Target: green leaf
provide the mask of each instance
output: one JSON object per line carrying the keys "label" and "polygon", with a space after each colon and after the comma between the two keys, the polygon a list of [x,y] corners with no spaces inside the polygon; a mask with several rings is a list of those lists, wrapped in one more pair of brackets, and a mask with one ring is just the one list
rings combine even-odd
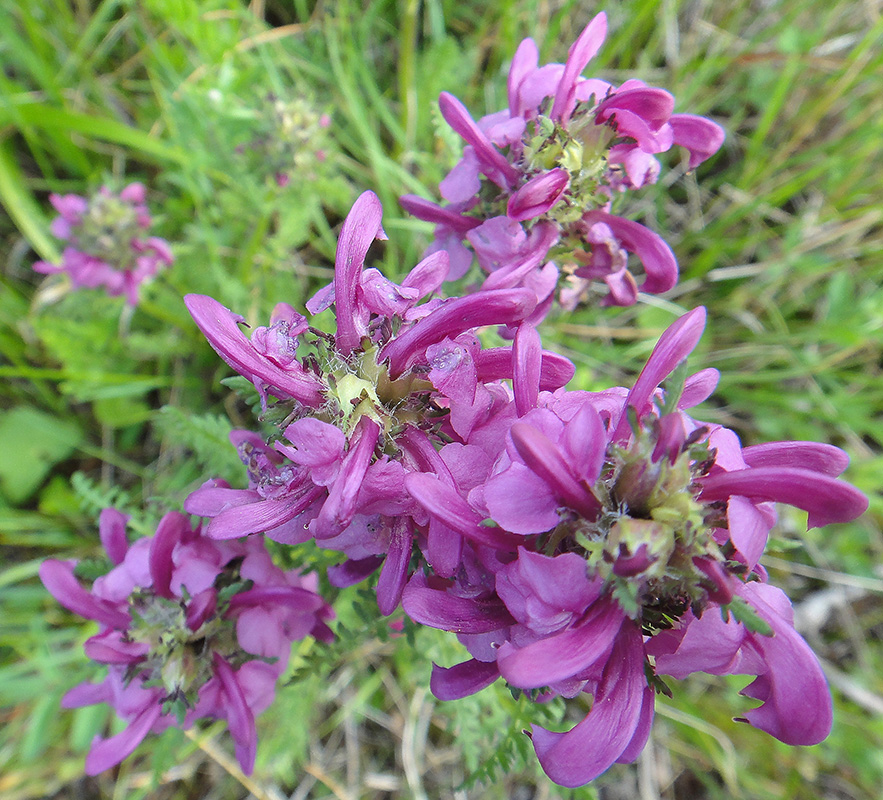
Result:
{"label": "green leaf", "polygon": [[76,424],[22,405],[6,413],[0,419],[0,449],[6,456],[0,463],[0,489],[12,504],[18,504],[28,499],[40,486],[54,465],[70,456],[83,440],[83,434]]}
{"label": "green leaf", "polygon": [[14,124],[17,118],[36,128],[48,131],[64,131],[76,133],[92,138],[126,147],[136,151],[143,157],[183,164],[187,162],[188,157],[185,151],[168,145],[145,132],[106,117],[71,112],[64,109],[44,104],[21,104],[12,109],[0,107],[0,125]]}
{"label": "green leaf", "polygon": [[48,223],[44,215],[27,186],[24,177],[15,160],[10,141],[0,142],[0,202],[22,233],[42,259],[49,262],[56,262],[60,257],[59,251],[47,233]]}

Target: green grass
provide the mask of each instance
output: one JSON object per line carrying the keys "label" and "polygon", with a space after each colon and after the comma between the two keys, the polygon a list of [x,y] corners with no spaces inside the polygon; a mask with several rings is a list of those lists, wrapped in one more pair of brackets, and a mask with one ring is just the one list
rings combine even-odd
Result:
{"label": "green grass", "polygon": [[[710,115],[728,129],[723,151],[691,175],[677,156],[631,208],[671,243],[682,267],[682,283],[664,299],[646,298],[631,310],[588,310],[550,320],[543,336],[578,364],[577,387],[626,385],[675,311],[703,303],[709,310],[708,331],[691,363],[721,369],[721,385],[701,416],[734,428],[746,442],[812,438],[843,446],[854,458],[847,477],[871,496],[871,511],[856,523],[801,535],[801,515],[783,513],[772,576],[802,608],[829,598],[826,616],[803,631],[833,675],[836,723],[831,738],[813,749],[788,748],[730,719],[743,708],[737,681],[693,676],[659,710],[650,749],[638,766],[615,767],[592,788],[570,793],[552,786],[514,744],[511,771],[497,782],[453,790],[489,760],[518,710],[505,690],[446,705],[427,694],[428,655],[449,664],[458,658],[450,638],[421,631],[417,660],[407,640],[359,617],[359,596],[341,597],[341,642],[326,653],[306,645],[293,662],[291,685],[258,724],[262,741],[253,786],[229,771],[231,742],[215,728],[194,740],[169,732],[111,775],[82,779],[82,761],[90,740],[109,720],[104,709],[58,712],[60,693],[91,674],[79,651],[88,632],[49,598],[35,577],[40,558],[95,555],[97,511],[109,502],[133,512],[140,533],[213,471],[235,477],[236,465],[223,441],[226,428],[252,424],[249,412],[218,382],[229,373],[194,327],[180,299],[187,292],[208,293],[257,322],[281,299],[298,305],[330,277],[337,227],[357,194],[370,187],[382,198],[390,241],[371,251],[377,265],[394,278],[414,264],[431,236],[429,227],[403,216],[395,197],[409,191],[429,196],[456,158],[456,144],[434,107],[440,90],[455,92],[476,115],[505,106],[505,68],[521,37],[534,36],[544,61],[559,60],[591,14],[583,3],[512,0],[495,4],[444,0],[356,3],[110,0],[98,3],[0,0],[0,193],[3,257],[0,283],[0,543],[0,794],[5,798],[241,798],[250,790],[260,797],[543,797],[782,798],[876,798],[883,781],[883,552],[881,487],[883,427],[883,154],[883,19],[871,3],[753,3],[622,2],[608,7],[611,34],[587,72],[619,82],[632,75],[674,92],[678,110]],[[159,233],[174,244],[177,263],[148,288],[133,315],[95,290],[75,294],[31,271],[33,260],[56,258],[59,245],[48,232],[48,192],[84,192],[137,179],[147,183]],[[277,187],[270,166],[248,149],[263,126],[268,95],[302,98],[332,118],[321,161],[307,157],[288,188]]]}

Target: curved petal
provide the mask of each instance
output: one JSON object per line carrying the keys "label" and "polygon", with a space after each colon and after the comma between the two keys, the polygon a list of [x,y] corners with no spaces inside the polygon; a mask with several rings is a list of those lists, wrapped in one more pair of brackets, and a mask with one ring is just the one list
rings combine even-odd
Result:
{"label": "curved petal", "polygon": [[674,106],[674,98],[668,91],[654,87],[640,86],[638,87],[614,92],[602,101],[596,110],[596,117],[599,122],[605,122],[619,111],[626,111],[641,119],[653,129],[658,129],[670,119]]}
{"label": "curved petal", "polygon": [[540,336],[535,327],[526,323],[519,326],[513,342],[513,388],[517,413],[520,417],[538,405],[542,350]]}
{"label": "curved petal", "polygon": [[352,522],[355,511],[357,497],[372,457],[380,430],[378,424],[367,416],[361,416],[352,437],[349,450],[345,456],[338,475],[317,517],[310,525],[317,538],[325,539],[335,537]]}
{"label": "curved petal", "polygon": [[762,701],[762,705],[744,714],[746,721],[789,745],[812,745],[820,742],[829,734],[832,724],[832,701],[825,677],[815,655],[787,618],[783,619],[778,608],[788,602],[783,593],[775,587],[757,582],[742,585],[739,592],[773,628],[773,636],[752,635],[753,642],[762,654],[768,669],[740,693]]}
{"label": "curved petal", "polygon": [[486,291],[448,301],[392,340],[381,350],[380,359],[389,361],[391,378],[397,378],[431,345],[475,327],[490,325],[507,325],[519,323],[530,314],[536,304],[535,294],[525,289],[503,289],[494,291]]}
{"label": "curved petal", "polygon": [[578,626],[544,638],[518,649],[506,643],[501,649],[497,661],[501,675],[512,685],[527,689],[538,688],[568,679],[588,669],[609,654],[625,617],[621,610],[613,604],[601,602],[594,607],[589,617]]}
{"label": "curved petal", "polygon": [[519,44],[511,63],[507,79],[507,92],[509,104],[509,112],[511,117],[517,117],[521,115],[523,110],[520,101],[520,86],[525,77],[536,69],[538,65],[538,49],[533,39],[527,37]]}
{"label": "curved petal", "polygon": [[410,560],[412,547],[412,536],[407,518],[397,517],[393,521],[390,527],[390,538],[388,551],[381,570],[376,590],[379,610],[385,617],[393,613],[400,603],[403,590],[407,580],[408,566]]}
{"label": "curved petal", "polygon": [[155,536],[151,539],[148,561],[152,582],[152,589],[159,597],[172,598],[172,594],[170,586],[174,565],[172,556],[175,548],[186,536],[190,529],[190,523],[186,516],[178,512],[168,512],[160,521]]}
{"label": "curved petal", "polygon": [[495,662],[482,662],[474,659],[444,669],[433,663],[433,667],[430,681],[430,688],[434,696],[440,700],[454,700],[475,694],[493,683],[499,676],[499,671]]}
{"label": "curved petal", "polygon": [[516,422],[511,429],[511,438],[516,449],[524,460],[526,465],[544,481],[563,504],[577,511],[587,519],[594,519],[600,510],[600,504],[589,488],[575,478],[571,467],[557,446],[544,434],[526,422]]}
{"label": "curved petal", "polygon": [[553,106],[550,115],[552,119],[566,123],[574,108],[577,79],[584,68],[596,54],[602,45],[607,33],[607,20],[605,12],[601,12],[592,19],[569,49],[567,60],[556,90]]}
{"label": "curved petal", "polygon": [[85,761],[85,771],[87,775],[94,776],[120,763],[132,753],[150,731],[161,716],[161,706],[157,701],[146,707],[132,720],[124,731],[108,739],[95,738]]}
{"label": "curved petal", "polygon": [[686,379],[683,391],[677,405],[679,410],[684,410],[692,408],[707,399],[715,390],[719,382],[720,374],[718,370],[713,368],[707,368],[693,374]]}
{"label": "curved petal", "polygon": [[94,596],[81,585],[74,575],[72,562],[67,562],[49,558],[39,566],[39,577],[46,588],[61,605],[77,615],[97,621],[112,628],[127,629],[131,623],[130,615],[109,602]]}
{"label": "curved petal", "polygon": [[662,334],[629,394],[611,439],[615,443],[627,438],[628,432],[627,408],[631,405],[641,416],[645,411],[646,405],[657,388],[662,382],[695,348],[704,330],[706,318],[706,309],[700,306],[679,318]]}
{"label": "curved petal", "polygon": [[338,349],[345,354],[350,353],[358,344],[365,331],[358,331],[356,325],[356,292],[367,253],[370,246],[376,238],[386,239],[381,225],[382,207],[378,198],[373,192],[365,191],[356,201],[345,219],[339,235],[335,259],[334,285],[337,327],[335,341]]}
{"label": "curved petal", "polygon": [[646,227],[630,220],[612,215],[600,210],[592,210],[583,215],[584,222],[588,226],[601,222],[608,226],[622,247],[636,255],[643,265],[646,275],[639,289],[651,293],[660,293],[671,289],[678,280],[678,264],[671,249],[663,239]]}
{"label": "curved petal", "polygon": [[532,726],[534,747],[544,771],[557,784],[571,788],[581,786],[593,780],[605,771],[627,751],[632,751],[631,743],[635,738],[642,720],[643,699],[646,682],[644,674],[644,656],[640,632],[631,622],[625,622],[607,663],[589,714],[571,730],[565,733],[555,733],[538,726]]}
{"label": "curved petal", "polygon": [[129,517],[118,510],[113,508],[106,508],[101,511],[99,518],[99,535],[103,546],[113,564],[117,565],[122,563],[128,550],[128,541],[126,535],[126,527]]}
{"label": "curved petal", "polygon": [[426,585],[424,576],[415,576],[404,589],[402,603],[404,610],[412,620],[427,626],[452,632],[475,634],[491,632],[515,623],[513,618],[499,599],[484,600],[467,598],[451,595],[444,591],[430,588]]}
{"label": "curved petal", "polygon": [[467,232],[481,224],[481,220],[468,216],[415,195],[403,195],[399,199],[401,205],[406,212],[419,219],[446,226],[463,236]]}
{"label": "curved petal", "polygon": [[510,196],[507,206],[507,216],[515,221],[520,222],[533,219],[547,212],[556,204],[567,187],[569,182],[569,176],[566,170],[557,168],[539,174],[532,178]]}
{"label": "curved petal", "polygon": [[229,730],[234,740],[236,756],[244,773],[249,776],[253,771],[257,745],[257,736],[254,717],[246,701],[245,695],[230,664],[215,652],[213,663],[215,674],[219,679],[228,701],[225,709]]}
{"label": "curved petal", "polygon": [[422,473],[411,473],[405,476],[405,487],[413,498],[432,516],[461,535],[477,543],[500,549],[515,551],[520,538],[493,527],[486,527],[481,524],[482,518],[454,488],[433,475]]}
{"label": "curved petal", "polygon": [[743,448],[741,452],[745,463],[751,468],[768,467],[796,467],[816,471],[834,477],[839,476],[849,465],[849,455],[837,446],[808,441],[780,441],[760,444]]}
{"label": "curved petal", "polygon": [[[511,378],[513,369],[512,363],[513,353],[511,348],[502,348],[483,349],[477,353],[475,360],[478,381],[487,383],[506,378]],[[540,369],[540,391],[553,391],[566,385],[573,377],[575,373],[575,366],[570,360],[551,351],[543,350]]]}
{"label": "curved petal", "polygon": [[436,292],[441,286],[449,273],[449,256],[446,251],[440,250],[426,256],[408,273],[402,282],[402,287],[415,289],[418,293],[418,299]]}
{"label": "curved petal", "polygon": [[550,530],[556,526],[560,520],[558,513],[559,501],[553,490],[542,477],[531,469],[519,463],[515,462],[506,469],[490,478],[484,486],[484,499],[492,519],[505,529],[513,533],[525,535],[537,534]]}
{"label": "curved petal", "polygon": [[864,494],[850,484],[812,470],[794,467],[759,467],[720,473],[702,479],[700,499],[707,502],[726,499],[733,495],[785,503],[808,511],[808,529],[834,523],[851,521],[864,513],[868,506],[868,499]]}
{"label": "curved petal", "polygon": [[518,173],[506,159],[494,146],[488,138],[479,128],[463,104],[455,96],[443,91],[439,98],[439,107],[444,118],[453,130],[472,146],[484,172],[488,178],[502,188],[509,189],[518,178]]}
{"label": "curved petal", "polygon": [[297,496],[263,500],[256,502],[227,508],[211,520],[206,530],[206,535],[213,539],[232,539],[255,533],[262,533],[281,526],[301,513],[326,491],[323,487],[312,487],[310,490]]}
{"label": "curved petal", "polygon": [[725,133],[722,127],[707,118],[699,116],[686,114],[672,114],[669,120],[674,136],[674,143],[687,148],[690,154],[689,163],[689,168],[693,169],[718,151],[724,142]]}
{"label": "curved petal", "polygon": [[299,367],[295,371],[293,363],[285,371],[259,354],[237,325],[243,319],[209,296],[190,294],[185,296],[184,301],[192,317],[213,348],[225,362],[238,372],[251,380],[259,380],[308,406],[319,407],[324,401],[323,384]]}

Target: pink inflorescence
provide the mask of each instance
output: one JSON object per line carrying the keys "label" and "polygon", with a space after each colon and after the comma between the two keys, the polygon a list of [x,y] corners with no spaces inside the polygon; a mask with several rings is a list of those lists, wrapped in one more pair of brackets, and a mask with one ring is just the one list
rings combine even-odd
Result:
{"label": "pink inflorescence", "polygon": [[[443,464],[438,452],[443,442],[472,440],[476,458],[485,458],[482,442],[493,443],[500,410],[508,407],[510,394],[498,379],[511,374],[511,349],[482,348],[473,330],[482,325],[517,324],[534,310],[534,294],[522,288],[504,289],[466,297],[420,301],[436,292],[448,271],[447,253],[432,254],[412,269],[399,286],[363,264],[373,239],[383,237],[380,200],[368,191],[357,200],[344,223],[338,244],[334,280],[306,304],[313,315],[334,305],[338,329],[333,336],[320,333],[289,304],[278,303],[268,327],[257,327],[248,338],[237,325],[244,320],[208,296],[189,295],[184,299],[196,323],[222,358],[257,387],[268,413],[280,420],[278,438],[270,445],[249,432],[236,432],[233,439],[249,471],[249,489],[235,489],[213,480],[195,492],[184,502],[187,511],[211,518],[207,535],[220,538],[263,532],[280,542],[297,544],[312,538],[322,547],[344,552],[348,560],[331,571],[329,578],[339,587],[354,583],[381,569],[376,592],[382,613],[389,614],[397,608],[410,564],[414,537],[428,517],[407,491],[404,478],[411,472],[457,472],[457,464]],[[559,388],[573,376],[573,366],[565,358],[542,353],[538,376],[545,388]],[[445,532],[429,526],[429,546]],[[485,541],[495,541],[491,530],[476,533]]]}
{"label": "pink inflorescence", "polygon": [[703,332],[706,312],[701,307],[681,317],[662,336],[634,386],[598,392],[540,391],[535,376],[539,344],[537,338],[516,339],[515,408],[497,459],[455,493],[433,474],[409,475],[406,486],[433,519],[444,520],[462,535],[472,526],[490,526],[507,548],[465,541],[459,564],[445,574],[415,574],[404,591],[403,606],[414,621],[457,633],[473,658],[460,664],[433,670],[432,689],[443,700],[474,693],[500,678],[537,700],[591,694],[592,708],[578,725],[563,734],[534,725],[531,737],[543,769],[557,783],[572,787],[590,782],[616,762],[632,762],[642,750],[652,723],[655,692],[669,692],[661,676],[684,677],[694,672],[756,675],[743,694],[763,702],[741,718],[789,744],[815,744],[829,734],[832,702],[819,662],[794,628],[791,606],[782,592],[769,584],[758,561],[775,520],[776,500],[807,510],[809,527],[853,520],[867,508],[867,498],[837,477],[849,462],[839,448],[810,442],[782,442],[743,448],[735,434],[722,426],[697,422],[686,412],[709,395],[718,383],[715,369],[687,376],[682,365]]}
{"label": "pink inflorescence", "polygon": [[62,705],[71,708],[105,702],[129,725],[115,737],[95,739],[86,760],[86,772],[94,776],[126,759],[146,736],[176,725],[189,728],[199,719],[225,719],[235,744],[237,759],[246,774],[253,770],[257,740],[255,719],[273,700],[276,681],[286,668],[292,643],[310,635],[327,642],[333,637],[326,623],[334,614],[317,592],[317,576],[278,569],[272,562],[262,540],[251,538],[219,543],[206,537],[200,523],[194,524],[184,515],[173,511],[162,518],[154,536],[129,543],[126,534],[127,517],[112,508],[101,512],[100,535],[112,568],[87,589],[79,582],[76,562],[49,559],[40,566],[40,579],[59,603],[76,614],[99,623],[100,631],[85,642],[86,655],[109,668],[107,677],[99,684],[83,683],[67,692]]}
{"label": "pink inflorescence", "polygon": [[[718,124],[699,116],[674,113],[673,95],[633,78],[618,86],[600,79],[581,77],[581,72],[602,45],[608,24],[602,12],[591,21],[571,47],[565,64],[538,65],[538,49],[532,39],[524,39],[514,56],[508,78],[509,108],[474,120],[460,101],[446,92],[438,100],[443,117],[466,143],[461,159],[439,186],[444,206],[407,194],[400,202],[414,216],[437,224],[432,251],[445,250],[450,254],[449,280],[461,277],[469,270],[474,254],[486,274],[483,289],[526,286],[536,293],[538,305],[534,318],[539,319],[554,301],[557,287],[561,304],[572,308],[586,295],[593,281],[604,281],[608,292],[603,305],[632,305],[639,289],[655,294],[673,288],[678,276],[677,263],[668,245],[649,229],[610,210],[615,196],[656,182],[661,167],[655,156],[678,144],[688,151],[691,170],[718,151],[725,136]],[[629,268],[629,252],[643,265],[644,278],[640,288]]]}
{"label": "pink inflorescence", "polygon": [[[828,735],[832,702],[818,661],[794,628],[790,604],[758,564],[781,502],[806,510],[810,527],[852,520],[867,508],[867,498],[839,477],[849,460],[839,448],[811,442],[780,442],[744,448],[733,431],[696,420],[687,412],[714,392],[719,375],[711,368],[689,375],[684,364],[705,330],[704,308],[684,314],[662,335],[633,387],[594,392],[566,390],[574,365],[546,350],[533,323],[538,295],[524,286],[489,289],[446,301],[432,297],[448,273],[448,254],[437,250],[396,285],[364,265],[370,244],[383,236],[378,198],[367,192],[358,199],[341,229],[333,282],[306,304],[312,314],[334,305],[337,333],[322,334],[289,305],[279,303],[269,325],[243,334],[242,319],[207,296],[188,296],[187,307],[211,344],[260,394],[266,420],[279,421],[270,439],[242,430],[232,436],[248,471],[248,489],[211,480],[186,499],[187,511],[212,518],[206,533],[218,540],[256,532],[293,545],[311,539],[348,557],[328,575],[340,587],[364,579],[379,569],[377,600],[384,615],[401,605],[414,622],[456,633],[473,658],[433,672],[432,689],[441,700],[466,696],[501,678],[536,701],[591,695],[591,709],[583,721],[563,734],[534,725],[531,735],[540,762],[552,780],[570,787],[589,782],[615,763],[635,760],[652,726],[655,692],[668,692],[663,676],[683,677],[693,672],[755,675],[743,694],[762,702],[739,718],[790,744],[813,744]],[[515,333],[510,347],[483,349],[475,330],[484,325],[508,325]]]}
{"label": "pink inflorescence", "polygon": [[125,296],[128,305],[137,306],[140,285],[155,275],[160,268],[174,262],[168,243],[164,239],[146,235],[151,225],[151,218],[145,203],[146,191],[142,183],[131,183],[117,195],[104,187],[90,199],[77,195],[50,195],[51,202],[60,215],[51,223],[51,231],[58,238],[67,242],[59,265],[41,261],[34,264],[34,270],[43,273],[68,273],[74,287],[98,288],[103,285],[110,296]]}

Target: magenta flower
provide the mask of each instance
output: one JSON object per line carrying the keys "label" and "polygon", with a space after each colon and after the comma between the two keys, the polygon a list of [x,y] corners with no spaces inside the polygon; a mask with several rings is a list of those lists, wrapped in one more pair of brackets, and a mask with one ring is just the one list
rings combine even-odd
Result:
{"label": "magenta flower", "polygon": [[112,508],[101,513],[99,534],[113,568],[86,590],[77,578],[75,562],[48,559],[40,566],[40,579],[60,604],[76,614],[98,622],[100,631],[85,642],[85,652],[92,660],[108,665],[108,676],[99,684],[84,683],[68,691],[62,702],[67,709],[106,701],[129,725],[124,731],[108,739],[96,738],[86,759],[86,773],[94,776],[127,758],[146,736],[177,724],[189,729],[199,718],[227,719],[241,769],[250,774],[253,769],[257,739],[254,718],[271,704],[277,679],[285,671],[292,643],[310,635],[327,642],[334,636],[326,623],[334,614],[317,593],[317,577],[276,568],[261,541],[253,538],[230,543],[210,540],[182,514],[173,512],[163,517],[154,536],[128,544],[125,531],[127,517]]}
{"label": "magenta flower", "polygon": [[[249,469],[250,488],[239,490],[214,482],[194,492],[184,504],[188,511],[212,518],[207,533],[216,539],[260,532],[292,545],[313,537],[320,546],[344,552],[348,560],[329,574],[338,586],[353,583],[380,569],[377,600],[384,615],[396,609],[407,577],[415,527],[427,516],[408,493],[405,475],[430,469],[442,442],[482,436],[490,448],[502,441],[491,434],[511,396],[499,379],[512,375],[512,354],[502,349],[483,351],[473,331],[480,326],[518,324],[535,310],[535,294],[527,289],[504,287],[475,296],[418,303],[438,289],[447,273],[448,255],[440,251],[425,258],[397,285],[363,264],[373,240],[383,237],[380,201],[369,191],[357,199],[340,232],[333,282],[306,303],[310,314],[318,314],[333,305],[338,327],[333,337],[320,334],[288,304],[278,303],[269,326],[256,328],[249,339],[238,326],[242,319],[209,297],[190,295],[184,299],[198,326],[222,358],[257,387],[267,412],[282,420],[279,439],[270,447],[253,435],[236,433],[236,442]],[[559,388],[571,378],[574,368],[566,359],[547,353],[539,355],[538,378],[546,388]]]}
{"label": "magenta flower", "polygon": [[145,235],[152,222],[145,203],[146,191],[141,183],[131,183],[116,196],[105,187],[89,200],[77,195],[50,195],[50,200],[60,215],[51,224],[52,234],[70,244],[64,250],[61,261],[57,266],[43,261],[34,264],[34,270],[43,273],[68,273],[74,287],[98,288],[103,285],[110,296],[124,295],[129,306],[137,306],[139,286],[154,276],[160,268],[173,263],[173,256],[167,242],[161,238]]}
{"label": "magenta flower", "polygon": [[[446,207],[409,195],[400,200],[407,211],[437,225],[432,251],[446,249],[457,266],[448,277],[457,278],[467,271],[462,239],[468,239],[482,269],[494,278],[497,271],[515,271],[519,277],[507,285],[532,287],[540,305],[553,294],[561,274],[567,277],[561,302],[572,307],[597,279],[606,282],[609,293],[603,304],[629,305],[635,302],[638,289],[657,294],[673,287],[679,270],[671,250],[660,237],[640,224],[610,214],[613,196],[655,182],[661,168],[655,156],[678,144],[688,149],[691,169],[718,151],[724,139],[722,128],[704,117],[673,113],[674,99],[669,93],[632,79],[617,87],[601,80],[581,77],[581,72],[602,45],[606,32],[606,15],[599,13],[571,46],[566,63],[539,66],[536,44],[530,39],[523,40],[512,61],[508,82],[509,109],[474,120],[458,99],[444,92],[438,100],[443,117],[466,143],[461,160],[439,186]],[[548,226],[548,234],[526,247],[515,243],[528,235],[523,224]],[[645,276],[640,288],[628,268],[629,252],[642,264]]]}
{"label": "magenta flower", "polygon": [[432,519],[461,538],[456,565],[425,552],[437,575],[412,577],[404,593],[403,608],[416,622],[456,632],[473,657],[462,664],[433,670],[432,689],[441,699],[453,699],[479,690],[499,677],[540,699],[586,693],[594,697],[590,713],[571,730],[559,734],[534,725],[531,738],[541,765],[554,782],[571,787],[588,783],[614,763],[634,760],[642,749],[652,724],[654,691],[667,691],[659,675],[682,677],[696,671],[757,676],[743,693],[762,702],[739,718],[790,744],[814,744],[826,737],[831,725],[831,700],[818,662],[796,631],[787,598],[767,583],[758,562],[776,518],[772,502],[784,502],[808,511],[808,526],[850,521],[865,511],[868,499],[838,477],[849,461],[840,449],[811,442],[782,442],[743,448],[732,430],[695,421],[685,412],[713,392],[718,375],[707,370],[685,378],[679,368],[696,345],[705,325],[705,310],[701,308],[684,315],[664,333],[632,388],[593,392],[542,391],[537,371],[542,347],[534,330],[522,324],[513,345],[514,390],[506,443],[492,466],[476,462],[471,475],[442,470],[406,477],[406,486]]}

